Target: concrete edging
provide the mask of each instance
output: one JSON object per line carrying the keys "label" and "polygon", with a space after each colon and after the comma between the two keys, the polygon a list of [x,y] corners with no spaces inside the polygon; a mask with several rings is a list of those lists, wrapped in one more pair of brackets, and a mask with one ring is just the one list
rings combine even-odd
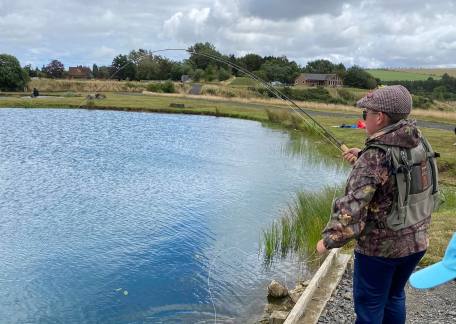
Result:
{"label": "concrete edging", "polygon": [[284,324],[294,324],[298,323],[304,314],[306,309],[311,301],[313,296],[318,288],[321,280],[325,277],[328,271],[334,264],[340,252],[340,248],[335,248],[337,249],[332,249],[321,266],[315,274],[307,287],[293,308],[290,312]]}

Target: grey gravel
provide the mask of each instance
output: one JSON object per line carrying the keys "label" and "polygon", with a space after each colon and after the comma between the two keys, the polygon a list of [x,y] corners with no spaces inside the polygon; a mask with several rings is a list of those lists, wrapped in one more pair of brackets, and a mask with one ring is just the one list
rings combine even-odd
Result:
{"label": "grey gravel", "polygon": [[[426,290],[418,290],[407,285],[406,289],[407,299],[407,322],[412,324],[425,323],[452,324],[456,323],[456,281],[455,280],[435,288]],[[344,274],[339,284],[321,315],[318,323],[354,323],[356,319],[352,297],[352,270],[347,270]]]}

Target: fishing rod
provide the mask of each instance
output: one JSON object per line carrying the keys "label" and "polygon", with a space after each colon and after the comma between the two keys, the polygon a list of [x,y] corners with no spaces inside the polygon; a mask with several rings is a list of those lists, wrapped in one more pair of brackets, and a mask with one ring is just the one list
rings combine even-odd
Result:
{"label": "fishing rod", "polygon": [[[227,65],[243,73],[261,84],[276,97],[281,100],[284,100],[292,110],[296,112],[308,125],[312,127],[331,144],[341,151],[344,152],[348,151],[348,147],[344,143],[339,140],[328,130],[317,121],[310,114],[297,104],[290,98],[273,86],[253,73],[238,65],[219,56],[206,53],[198,52],[193,50],[180,48],[169,48],[165,49],[162,49],[151,51],[143,55],[140,59],[141,60],[145,57],[152,55],[156,53],[171,51],[183,51],[192,54],[209,58],[216,61]],[[127,62],[111,75],[112,78],[127,66],[131,62]],[[313,125],[309,122],[308,118],[312,121]]]}

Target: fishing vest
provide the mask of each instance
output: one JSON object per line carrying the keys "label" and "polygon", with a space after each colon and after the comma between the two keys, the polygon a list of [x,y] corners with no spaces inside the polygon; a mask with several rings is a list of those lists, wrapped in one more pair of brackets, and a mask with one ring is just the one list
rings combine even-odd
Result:
{"label": "fishing vest", "polygon": [[384,151],[387,157],[391,156],[392,172],[397,190],[396,195],[393,199],[393,203],[391,211],[387,218],[386,223],[377,221],[372,221],[376,224],[368,224],[367,231],[374,227],[381,228],[386,228],[396,231],[412,226],[422,221],[431,216],[431,213],[439,207],[438,180],[438,171],[436,161],[439,154],[433,151],[429,143],[424,137],[420,136],[420,143],[415,147],[410,149],[396,146],[375,143],[366,145],[361,154],[370,148],[378,148]]}

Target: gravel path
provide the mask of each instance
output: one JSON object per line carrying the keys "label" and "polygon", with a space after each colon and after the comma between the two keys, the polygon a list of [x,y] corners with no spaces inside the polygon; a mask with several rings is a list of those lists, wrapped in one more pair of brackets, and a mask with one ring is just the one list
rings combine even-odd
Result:
{"label": "gravel path", "polygon": [[[419,323],[452,324],[456,323],[456,282],[454,280],[441,286],[427,290],[417,290],[407,285],[406,289],[407,297],[407,323]],[[353,310],[352,289],[352,270],[347,270],[322,314],[318,323],[354,323],[356,318]]]}

